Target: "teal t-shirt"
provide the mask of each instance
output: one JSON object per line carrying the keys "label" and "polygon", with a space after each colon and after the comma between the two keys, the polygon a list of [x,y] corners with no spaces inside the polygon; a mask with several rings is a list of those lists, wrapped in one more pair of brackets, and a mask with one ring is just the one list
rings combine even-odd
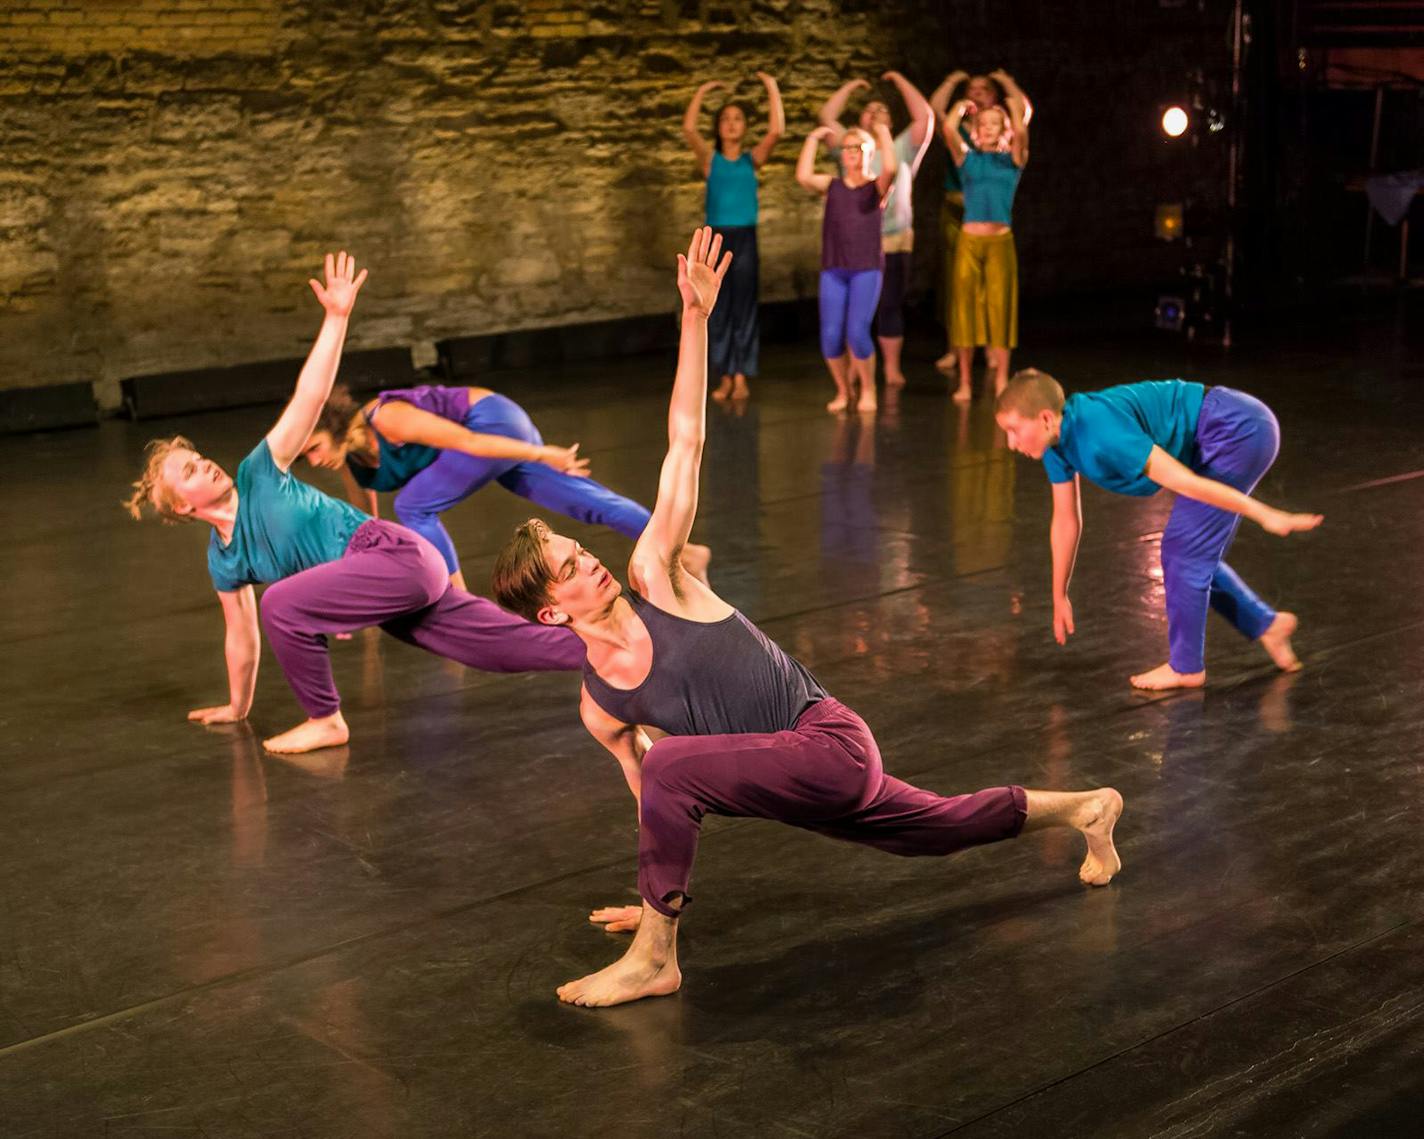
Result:
{"label": "teal t-shirt", "polygon": [[244,585],[270,583],[342,557],[355,531],[369,517],[349,504],[333,498],[277,468],[265,437],[239,465],[234,481],[238,496],[237,518],[231,541],[224,546],[215,530],[210,536],[207,564],[214,587],[221,592],[232,592]]}
{"label": "teal t-shirt", "polygon": [[1058,443],[1044,452],[1043,461],[1050,483],[1070,482],[1076,473],[1108,491],[1139,496],[1153,495],[1161,486],[1145,476],[1146,463],[1154,444],[1190,468],[1195,458],[1195,433],[1206,388],[1200,383],[1172,380],[1139,382],[1071,396],[1065,401]]}
{"label": "teal t-shirt", "polygon": [[758,220],[758,190],[756,169],[750,154],[742,152],[735,161],[728,160],[719,152],[714,151],[706,181],[706,197],[705,201],[707,224],[716,227],[755,227]]}
{"label": "teal t-shirt", "polygon": [[378,446],[378,467],[372,468],[348,458],[346,466],[359,486],[381,492],[400,490],[417,474],[435,462],[442,455],[439,449],[423,444],[393,444],[375,430]]}
{"label": "teal t-shirt", "polygon": [[1012,218],[1012,206],[1022,172],[1010,153],[994,151],[987,152],[969,148],[959,169],[965,199],[964,222],[987,222],[1010,225]]}

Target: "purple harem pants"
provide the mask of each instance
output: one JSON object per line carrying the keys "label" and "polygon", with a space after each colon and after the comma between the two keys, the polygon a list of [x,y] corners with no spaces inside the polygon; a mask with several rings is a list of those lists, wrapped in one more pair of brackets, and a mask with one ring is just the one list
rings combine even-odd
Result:
{"label": "purple harem pants", "polygon": [[488,671],[579,670],[586,655],[582,641],[567,629],[535,624],[499,608],[494,602],[451,587],[444,562],[433,545],[404,526],[385,520],[369,520],[357,529],[341,558],[301,572],[270,585],[260,599],[261,621],[273,650],[299,702],[312,719],[331,715],[341,707],[327,652],[327,635],[375,625],[401,640],[464,665]]}
{"label": "purple harem pants", "polygon": [[[1205,630],[1209,607],[1222,615],[1250,641],[1259,638],[1274,621],[1276,615],[1222,559],[1242,519],[1239,515],[1179,496],[1174,504],[1160,545],[1168,623],[1170,667],[1181,674],[1204,671]],[[1192,471],[1249,495],[1277,457],[1280,441],[1278,422],[1268,406],[1253,397],[1225,387],[1212,387],[1204,397],[1195,434],[1197,457]]]}
{"label": "purple harem pants", "polygon": [[772,819],[837,839],[869,845],[902,856],[946,855],[967,847],[1016,837],[1027,819],[1026,796],[1022,787],[1008,786],[945,798],[884,774],[878,747],[865,721],[837,700],[827,697],[802,713],[793,729],[776,733],[665,737],[656,742],[642,761],[638,884],[641,897],[659,913],[675,918],[681,910],[669,903],[681,896],[684,907],[704,814]]}

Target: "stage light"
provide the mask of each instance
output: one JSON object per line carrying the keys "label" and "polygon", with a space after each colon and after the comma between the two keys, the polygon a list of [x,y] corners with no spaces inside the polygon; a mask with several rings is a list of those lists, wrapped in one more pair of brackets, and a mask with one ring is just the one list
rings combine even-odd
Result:
{"label": "stage light", "polygon": [[1171,241],[1182,237],[1184,225],[1184,206],[1180,203],[1158,204],[1155,211],[1154,226],[1155,236],[1162,240]]}
{"label": "stage light", "polygon": [[1179,105],[1174,105],[1167,108],[1164,112],[1161,119],[1161,126],[1164,133],[1171,138],[1181,137],[1187,130],[1189,123],[1189,117],[1187,111]]}

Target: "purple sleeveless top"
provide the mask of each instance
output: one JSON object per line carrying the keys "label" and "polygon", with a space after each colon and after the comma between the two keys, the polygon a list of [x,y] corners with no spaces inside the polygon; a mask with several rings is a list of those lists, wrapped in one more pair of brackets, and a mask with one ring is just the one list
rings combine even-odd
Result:
{"label": "purple sleeveless top", "polygon": [[884,264],[881,241],[882,221],[879,189],[873,180],[853,190],[838,176],[831,183],[827,193],[823,223],[822,268],[855,271],[882,269]]}
{"label": "purple sleeveless top", "polygon": [[[434,463],[441,453],[437,448],[413,443],[398,445],[388,442],[381,434],[378,426],[373,426],[378,445],[378,467],[372,468],[348,456],[347,466],[358,485],[378,491],[387,492],[400,489],[422,470]],[[455,387],[423,385],[414,388],[385,391],[378,394],[375,406],[365,415],[368,423],[388,401],[400,401],[457,423],[463,423],[469,409],[469,390],[467,386]]]}
{"label": "purple sleeveless top", "polygon": [[672,735],[705,735],[769,733],[791,729],[804,711],[828,696],[811,673],[772,641],[738,611],[718,623],[690,621],[664,611],[630,590],[625,594],[646,627],[652,642],[653,660],[649,674],[636,689],[626,690],[609,686],[585,659],[582,677],[590,695],[603,711],[626,724],[648,724]]}

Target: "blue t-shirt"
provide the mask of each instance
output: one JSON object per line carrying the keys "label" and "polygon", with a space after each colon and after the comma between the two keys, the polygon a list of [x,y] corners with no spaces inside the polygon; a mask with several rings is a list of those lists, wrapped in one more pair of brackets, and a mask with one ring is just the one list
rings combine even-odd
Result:
{"label": "blue t-shirt", "polygon": [[735,161],[727,160],[720,152],[714,151],[706,180],[706,197],[705,201],[707,224],[716,227],[741,227],[756,226],[758,219],[758,192],[756,168],[749,153],[741,153]]}
{"label": "blue t-shirt", "polygon": [[988,222],[1011,225],[1013,202],[1022,171],[1015,163],[1011,154],[1004,152],[985,152],[970,147],[959,169],[965,199],[964,222]]}
{"label": "blue t-shirt", "polygon": [[1154,444],[1190,468],[1195,458],[1195,433],[1205,392],[1201,383],[1174,380],[1131,383],[1094,392],[1073,394],[1065,401],[1058,443],[1044,452],[1043,461],[1050,483],[1070,482],[1076,473],[1108,491],[1139,496],[1153,495],[1161,486],[1144,475],[1147,461]]}
{"label": "blue t-shirt", "polygon": [[265,437],[239,465],[234,482],[238,496],[237,517],[231,541],[224,546],[215,529],[209,539],[208,566],[213,585],[219,592],[231,592],[244,585],[270,583],[342,557],[355,531],[369,517],[350,504],[335,499],[277,468]]}

